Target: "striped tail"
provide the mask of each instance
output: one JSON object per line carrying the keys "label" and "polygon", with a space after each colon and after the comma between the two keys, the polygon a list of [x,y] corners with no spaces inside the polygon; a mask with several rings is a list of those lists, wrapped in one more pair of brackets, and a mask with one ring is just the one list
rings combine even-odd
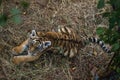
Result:
{"label": "striped tail", "polygon": [[99,39],[94,37],[89,37],[88,39],[87,37],[87,41],[94,43],[97,43],[99,46],[100,44],[100,46],[103,50],[104,51],[108,53],[112,53],[110,48],[107,47],[102,40]]}

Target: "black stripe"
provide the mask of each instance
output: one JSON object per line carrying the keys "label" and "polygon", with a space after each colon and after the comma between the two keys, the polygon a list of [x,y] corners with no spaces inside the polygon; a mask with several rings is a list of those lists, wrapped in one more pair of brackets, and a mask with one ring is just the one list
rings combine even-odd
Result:
{"label": "black stripe", "polygon": [[93,36],[93,42],[96,42],[95,38]]}
{"label": "black stripe", "polygon": [[97,44],[99,44],[100,40],[99,38],[97,41]]}
{"label": "black stripe", "polygon": [[108,53],[111,53],[110,49],[106,47],[106,46],[103,41],[94,37],[89,37],[87,40],[91,41],[89,42],[97,43],[99,46],[100,44],[100,46],[103,50],[104,51]]}

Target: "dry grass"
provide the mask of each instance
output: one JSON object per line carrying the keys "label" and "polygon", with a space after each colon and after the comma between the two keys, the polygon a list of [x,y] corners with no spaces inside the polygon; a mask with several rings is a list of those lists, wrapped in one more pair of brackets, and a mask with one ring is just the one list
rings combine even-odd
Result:
{"label": "dry grass", "polygon": [[[91,79],[91,75],[90,71],[95,67],[99,68],[100,69],[104,69],[107,64],[109,60],[109,59],[105,54],[101,54],[104,52],[99,48],[99,46],[91,44],[91,45],[86,46],[83,50],[79,52],[81,54],[75,58],[71,60],[68,59],[59,55],[54,54],[48,55],[49,54],[44,54],[39,60],[29,63],[22,64],[17,66],[12,63],[11,60],[12,54],[10,49],[19,44],[24,40],[27,38],[27,31],[30,29],[35,29],[38,31],[44,31],[42,30],[49,31],[55,29],[59,26],[66,26],[74,28],[78,33],[80,36],[85,37],[85,36],[82,31],[83,29],[89,37],[93,35],[96,36],[96,32],[95,31],[97,26],[100,25],[107,25],[107,21],[99,16],[95,16],[98,11],[96,7],[97,3],[96,0],[29,0],[30,4],[30,6],[26,12],[26,14],[22,14],[22,17],[23,21],[21,24],[17,25],[12,23],[13,22],[8,22],[8,23],[5,27],[1,28],[0,29],[0,65],[0,79],[3,80],[54,80],[89,80]],[[16,0],[7,0],[9,1],[4,3],[5,7],[2,8],[6,11],[13,7],[17,7],[21,9],[24,12],[16,2],[20,2]],[[97,55],[88,55],[88,53],[97,53]]]}

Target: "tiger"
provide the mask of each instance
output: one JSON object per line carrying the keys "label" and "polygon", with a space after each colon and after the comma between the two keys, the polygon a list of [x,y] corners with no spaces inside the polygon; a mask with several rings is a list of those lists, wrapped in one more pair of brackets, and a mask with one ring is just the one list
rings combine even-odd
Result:
{"label": "tiger", "polygon": [[[43,48],[44,49],[51,45],[51,41],[42,41],[42,45],[41,43],[36,49],[36,46],[34,45],[38,44],[36,45],[40,44],[36,42],[36,39],[38,39],[38,35],[37,37],[36,34],[35,30],[32,30],[30,35],[28,32],[29,36],[28,39],[27,39],[20,44],[20,45],[13,48],[12,49],[12,54],[14,55],[13,60],[12,58],[13,63],[18,64],[24,62],[28,62],[38,59],[40,55],[35,55],[34,53],[34,57],[31,53],[31,51],[35,50],[34,51],[34,52],[37,51],[41,52],[42,50],[43,52]],[[39,33],[40,32],[36,33],[39,34]]]}
{"label": "tiger", "polygon": [[22,53],[24,52],[22,51],[27,51],[28,46],[29,46],[35,43],[35,40],[32,39],[37,39],[39,37],[33,35],[36,35],[36,31],[34,30],[33,29],[31,35],[30,33],[28,38],[29,39],[27,39],[20,44],[20,45],[13,48],[12,49],[13,54],[17,54],[15,55]]}
{"label": "tiger", "polygon": [[[19,50],[20,52],[23,52],[23,51],[20,51],[20,50],[23,50],[24,49],[24,50],[28,50],[27,52],[28,53],[23,55],[21,53],[19,53],[19,56],[18,53],[17,53],[17,55],[14,55],[13,59],[12,60],[14,64],[19,64],[24,62],[31,62],[31,61],[37,60],[40,57],[40,55],[42,55],[43,52],[44,50],[45,49],[48,48],[51,45],[51,41],[43,41],[42,44],[39,44],[39,46],[32,46],[31,49],[29,50],[28,46],[26,47],[27,49],[24,48],[24,47],[19,47],[19,46],[15,47],[14,49],[12,49],[13,52],[18,52],[14,50]],[[28,45],[28,43],[25,44],[24,45]],[[39,54],[35,54],[35,53],[38,53],[39,52]],[[15,49],[15,48],[17,48],[17,49]],[[33,52],[34,54],[32,54]],[[34,44],[34,45],[36,45]],[[46,44],[48,44],[46,45]],[[36,43],[37,43],[37,42]],[[23,44],[22,45],[23,45]],[[21,45],[20,45],[21,46]],[[42,52],[42,53],[41,52]]]}
{"label": "tiger", "polygon": [[[79,50],[85,47],[88,42],[96,43],[101,46],[102,49],[106,52],[110,54],[111,52],[111,50],[107,47],[106,46],[103,41],[99,39],[94,37],[90,37],[86,38],[86,41],[85,39],[81,39],[75,32],[72,28],[64,27],[62,27],[57,30],[59,31],[55,31],[41,32],[37,32],[34,30],[32,30],[28,39],[24,41],[21,45],[18,46],[13,48],[12,51],[18,54],[20,55],[18,55],[13,57],[13,61],[16,65],[17,64],[24,62],[28,62],[33,61],[39,58],[41,54],[42,54],[48,50],[51,49],[55,48],[55,49],[59,48],[59,49],[64,52],[62,54],[65,56],[69,56],[67,57],[72,58],[77,55]],[[26,55],[22,55],[18,53],[22,53],[26,50],[27,50],[27,54]],[[45,46],[47,47],[42,47]],[[32,45],[29,45],[30,44]],[[27,47],[24,47],[25,46]]]}

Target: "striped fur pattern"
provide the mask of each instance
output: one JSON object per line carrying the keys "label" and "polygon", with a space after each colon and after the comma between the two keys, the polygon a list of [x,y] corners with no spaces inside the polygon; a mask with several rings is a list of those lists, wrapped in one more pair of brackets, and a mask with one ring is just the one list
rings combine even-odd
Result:
{"label": "striped fur pattern", "polygon": [[101,48],[107,53],[111,53],[110,49],[107,47],[106,46],[104,43],[104,42],[97,38],[91,37],[87,39],[89,40],[89,41],[94,43],[98,43],[96,44],[100,45]]}
{"label": "striped fur pattern", "polygon": [[[12,53],[15,55],[17,55],[21,54],[22,56],[23,52],[27,51],[35,46],[32,46],[36,43],[36,39],[38,39],[38,37],[35,30],[32,30],[31,33],[28,33],[29,35],[27,40],[23,41],[20,45],[15,47],[12,49]],[[29,52],[28,53],[30,56]]]}
{"label": "striped fur pattern", "polygon": [[106,46],[104,43],[104,42],[97,38],[93,37],[86,38],[86,40],[81,39],[78,35],[77,37],[77,35],[74,31],[73,29],[65,27],[61,27],[63,28],[59,28],[58,31],[59,32],[48,32],[44,33],[44,37],[39,36],[40,40],[39,38],[40,41],[44,41],[48,40],[51,41],[52,44],[51,47],[61,47],[59,48],[63,50],[63,55],[65,56],[69,56],[71,58],[75,56],[78,52],[79,50],[85,46],[87,42],[97,43],[99,46],[100,44],[100,46],[105,52],[110,53],[111,53],[110,49],[107,47]]}
{"label": "striped fur pattern", "polygon": [[[44,52],[51,48],[55,48],[59,47],[63,52],[62,54],[65,56],[67,56],[71,58],[78,54],[78,52],[81,48],[85,47],[86,43],[89,42],[96,43],[101,46],[101,47],[105,52],[110,53],[111,53],[110,49],[105,46],[104,42],[98,39],[93,37],[87,38],[85,39],[87,40],[84,40],[77,35],[75,31],[71,28],[66,27],[62,27],[57,29],[59,30],[55,32],[56,31],[52,32],[36,32],[35,30],[31,30],[33,31],[29,34],[29,36],[30,34],[29,39],[27,44],[23,44],[26,45],[31,44],[33,45],[29,45],[27,48],[28,48],[28,54],[32,54],[32,56],[42,54],[42,49],[39,53],[39,49],[41,49],[41,46],[39,46],[43,44],[43,42],[47,42],[48,40],[48,44],[46,49],[45,47],[42,48]],[[16,46],[14,49],[14,52],[18,52],[16,51],[15,50]],[[18,59],[14,59],[14,63],[15,61],[16,60],[20,60]],[[20,61],[23,62],[28,62],[26,61],[22,60],[24,61]],[[21,50],[25,51],[23,50],[25,50],[25,48]]]}

